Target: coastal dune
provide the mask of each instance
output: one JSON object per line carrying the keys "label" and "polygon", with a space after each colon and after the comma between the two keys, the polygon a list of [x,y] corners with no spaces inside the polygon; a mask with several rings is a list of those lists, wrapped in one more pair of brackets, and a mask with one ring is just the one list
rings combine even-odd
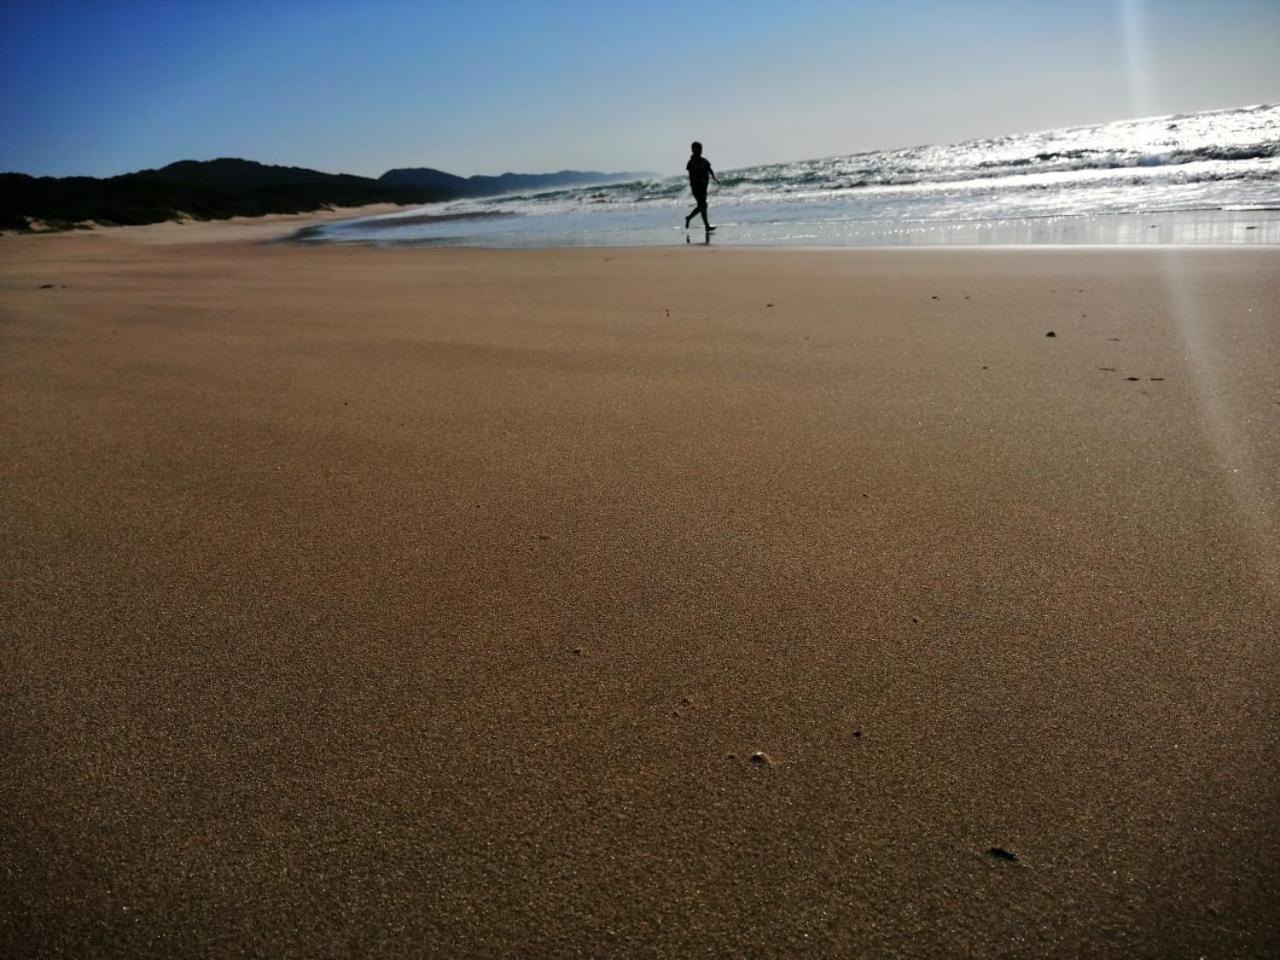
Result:
{"label": "coastal dune", "polygon": [[1280,252],[1274,249],[764,250],[684,248],[501,251],[270,245],[190,226],[0,239],[0,574],[0,821],[5,833],[0,952],[14,956],[1263,956],[1280,951],[1276,647],[1280,608]]}

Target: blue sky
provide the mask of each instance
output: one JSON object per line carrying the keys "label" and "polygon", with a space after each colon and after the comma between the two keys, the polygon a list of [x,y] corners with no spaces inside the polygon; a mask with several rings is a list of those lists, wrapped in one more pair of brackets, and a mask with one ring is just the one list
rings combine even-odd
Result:
{"label": "blue sky", "polygon": [[48,175],[109,175],[190,158],[232,156],[375,176],[393,166],[433,166],[463,174],[578,169],[678,171],[691,138],[700,138],[718,168],[1020,132],[1124,117],[1280,101],[1280,3],[1275,0],[1164,0],[811,2],[770,0],[629,3],[585,2],[304,2],[300,0],[128,2],[0,2],[0,170]]}

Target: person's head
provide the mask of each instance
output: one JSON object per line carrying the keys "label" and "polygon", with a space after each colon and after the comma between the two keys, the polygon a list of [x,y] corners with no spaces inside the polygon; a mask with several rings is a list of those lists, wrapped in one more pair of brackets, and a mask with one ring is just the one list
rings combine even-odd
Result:
{"label": "person's head", "polygon": [[701,143],[695,140],[691,145],[691,150],[694,156],[700,156],[702,153],[703,147]]}

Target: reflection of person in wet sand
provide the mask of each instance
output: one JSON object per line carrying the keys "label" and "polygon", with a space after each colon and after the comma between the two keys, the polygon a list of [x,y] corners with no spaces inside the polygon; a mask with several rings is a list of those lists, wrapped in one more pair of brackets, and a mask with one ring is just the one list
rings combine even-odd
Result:
{"label": "reflection of person in wet sand", "polygon": [[719,182],[710,163],[702,154],[702,144],[696,141],[691,144],[692,155],[686,166],[689,176],[691,190],[697,205],[685,218],[686,231],[693,217],[700,214],[708,234],[716,228],[709,224],[706,198],[709,180]]}

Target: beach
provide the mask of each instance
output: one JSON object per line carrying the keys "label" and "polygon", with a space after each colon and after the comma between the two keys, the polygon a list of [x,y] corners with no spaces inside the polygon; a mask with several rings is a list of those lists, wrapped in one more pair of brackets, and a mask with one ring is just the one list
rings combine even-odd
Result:
{"label": "beach", "polygon": [[0,458],[4,488],[0,656],[1,953],[11,956],[750,957],[1262,957],[1279,953],[1280,765],[1276,729],[1280,559],[1280,248],[761,250],[684,247],[492,250],[274,244],[298,224],[193,224],[0,238]]}

